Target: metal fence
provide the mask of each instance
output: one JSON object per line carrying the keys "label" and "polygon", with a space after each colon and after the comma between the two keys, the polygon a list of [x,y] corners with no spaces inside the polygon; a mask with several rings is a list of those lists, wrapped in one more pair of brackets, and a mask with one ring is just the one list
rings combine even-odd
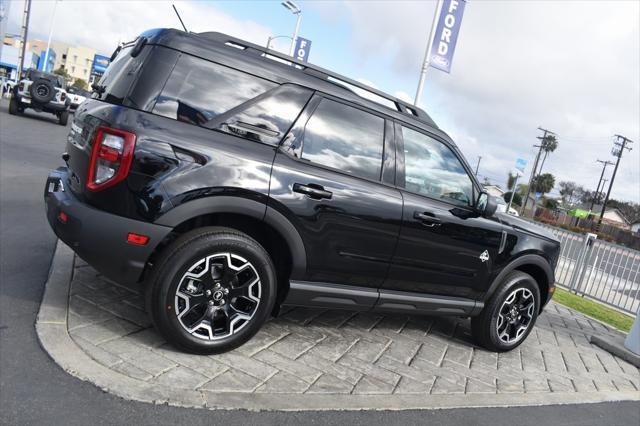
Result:
{"label": "metal fence", "polygon": [[561,242],[561,254],[555,272],[557,284],[579,295],[587,296],[635,316],[640,306],[640,252],[632,249],[598,240],[594,234],[581,234],[537,223],[552,232]]}

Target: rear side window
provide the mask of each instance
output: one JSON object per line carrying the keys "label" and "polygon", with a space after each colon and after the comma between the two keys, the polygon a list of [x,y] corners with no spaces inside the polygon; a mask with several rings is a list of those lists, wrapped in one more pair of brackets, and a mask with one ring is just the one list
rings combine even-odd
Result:
{"label": "rear side window", "polygon": [[122,49],[114,60],[110,64],[98,83],[101,93],[94,92],[94,97],[107,102],[118,104],[122,104],[124,99],[127,95],[132,84],[135,80],[151,48],[146,47],[134,58],[130,56],[132,45]]}
{"label": "rear side window", "polygon": [[237,112],[233,110],[224,115],[223,122],[217,126],[218,129],[244,138],[276,146],[289,129],[312,94],[311,90],[287,84],[275,89],[258,98],[245,107],[240,107]]}
{"label": "rear side window", "polygon": [[178,61],[175,67],[155,105],[153,112],[163,116],[192,124],[207,127],[211,126],[211,121],[221,114],[245,102],[258,96],[276,86],[275,83],[214,63],[190,56],[184,55]]}
{"label": "rear side window", "polygon": [[301,158],[308,161],[338,169],[357,176],[379,181],[381,172],[384,137],[384,119],[353,107],[323,98],[306,125],[304,133]]}

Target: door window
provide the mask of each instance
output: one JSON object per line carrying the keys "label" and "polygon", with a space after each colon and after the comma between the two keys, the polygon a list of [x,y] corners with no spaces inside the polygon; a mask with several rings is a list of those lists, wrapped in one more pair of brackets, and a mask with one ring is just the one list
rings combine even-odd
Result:
{"label": "door window", "polygon": [[455,204],[471,207],[473,198],[473,184],[463,165],[451,149],[442,143],[424,134],[402,126],[402,134],[404,143],[405,167],[405,178],[404,187],[409,191]]}
{"label": "door window", "polygon": [[379,181],[381,172],[384,137],[384,119],[361,110],[327,99],[322,99],[315,111],[305,126],[301,158],[322,165],[331,167],[357,176]]}

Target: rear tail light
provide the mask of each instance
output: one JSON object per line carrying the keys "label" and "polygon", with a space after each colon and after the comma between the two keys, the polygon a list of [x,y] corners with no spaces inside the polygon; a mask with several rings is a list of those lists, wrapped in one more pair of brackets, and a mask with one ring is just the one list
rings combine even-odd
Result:
{"label": "rear tail light", "polygon": [[96,133],[95,139],[92,150],[88,173],[86,186],[91,191],[99,191],[115,185],[125,179],[129,171],[133,157],[135,142],[135,134],[118,129],[103,127],[99,127]]}
{"label": "rear tail light", "polygon": [[63,93],[61,93],[61,101],[64,101],[66,99],[66,95],[63,91]]}
{"label": "rear tail light", "polygon": [[18,87],[19,92],[20,91],[23,91],[24,89],[24,83],[20,83]]}

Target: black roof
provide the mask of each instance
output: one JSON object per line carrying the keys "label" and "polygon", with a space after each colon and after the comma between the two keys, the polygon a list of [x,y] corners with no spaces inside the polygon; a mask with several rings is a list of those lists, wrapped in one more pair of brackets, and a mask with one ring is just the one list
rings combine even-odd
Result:
{"label": "black roof", "polygon": [[239,69],[263,78],[282,83],[289,82],[299,84],[358,104],[396,119],[437,134],[454,145],[453,141],[441,130],[424,110],[379,90],[318,66],[296,60],[289,56],[219,32],[189,33],[174,29],[153,29],[143,33],[140,37],[146,37],[148,44],[160,45]]}

